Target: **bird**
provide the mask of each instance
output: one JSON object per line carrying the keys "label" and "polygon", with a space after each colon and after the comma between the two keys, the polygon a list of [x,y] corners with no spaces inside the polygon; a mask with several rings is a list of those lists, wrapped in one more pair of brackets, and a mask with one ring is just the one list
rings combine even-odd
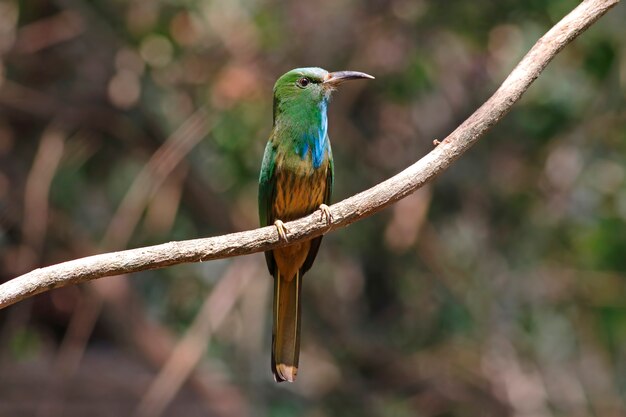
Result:
{"label": "bird", "polygon": [[[264,153],[259,179],[258,207],[261,226],[275,225],[280,240],[289,241],[284,223],[310,214],[318,210],[329,225],[333,221],[329,208],[334,182],[334,165],[328,133],[327,107],[332,93],[344,81],[360,79],[375,79],[371,75],[356,71],[345,71],[329,72],[319,67],[295,68],[279,77],[273,88],[273,126]],[[322,238],[322,236],[307,240],[264,252],[266,263],[274,282],[271,368],[276,382],[295,381],[298,370],[300,343],[302,277],[311,267],[317,255]]]}

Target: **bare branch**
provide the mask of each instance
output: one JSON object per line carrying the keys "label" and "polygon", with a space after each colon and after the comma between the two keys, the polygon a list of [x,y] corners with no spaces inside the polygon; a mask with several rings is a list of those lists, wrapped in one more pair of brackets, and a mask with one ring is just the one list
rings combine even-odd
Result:
{"label": "bare branch", "polygon": [[[333,219],[329,227],[318,212],[287,224],[289,244],[304,240],[344,227],[365,217],[369,216],[412,193],[446,169],[506,114],[559,51],[619,2],[619,0],[585,0],[545,34],[526,55],[493,95],[473,114],[432,151],[414,164],[390,179],[330,207]],[[108,276],[159,268],[182,263],[205,261],[249,254],[275,248],[287,244],[279,239],[274,226],[209,238],[174,242],[154,246],[92,256],[38,269],[0,285],[0,309],[23,299],[48,290]]]}

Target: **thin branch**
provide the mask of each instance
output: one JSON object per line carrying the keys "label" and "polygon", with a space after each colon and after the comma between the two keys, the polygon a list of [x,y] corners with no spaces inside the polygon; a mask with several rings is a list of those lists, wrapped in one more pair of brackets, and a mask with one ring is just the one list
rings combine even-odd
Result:
{"label": "thin branch", "polygon": [[39,146],[25,185],[24,200],[24,215],[22,229],[23,243],[18,252],[14,273],[22,273],[29,270],[39,263],[37,256],[41,251],[44,242],[47,228],[49,208],[48,204],[51,182],[58,167],[64,152],[66,133],[54,121],[44,132],[40,141]]}
{"label": "thin branch", "polygon": [[620,1],[618,0],[585,0],[545,34],[533,47],[501,85],[494,95],[432,151],[417,162],[395,176],[369,189],[330,207],[333,219],[330,226],[322,219],[319,212],[286,224],[289,242],[280,241],[274,226],[209,238],[166,243],[160,245],[92,256],[38,269],[0,285],[0,309],[44,291],[108,276],[159,268],[182,263],[205,261],[249,254],[267,250],[304,240],[341,228],[375,213],[415,191],[447,168],[503,117],[520,98],[556,54]]}

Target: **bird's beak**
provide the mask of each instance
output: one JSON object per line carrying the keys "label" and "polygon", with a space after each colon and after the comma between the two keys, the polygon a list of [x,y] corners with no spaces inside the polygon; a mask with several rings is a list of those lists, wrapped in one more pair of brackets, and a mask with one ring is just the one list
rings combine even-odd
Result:
{"label": "bird's beak", "polygon": [[326,75],[323,82],[323,85],[331,87],[334,87],[348,80],[361,79],[374,79],[374,77],[368,74],[362,72],[352,71],[339,71],[335,72],[331,72]]}

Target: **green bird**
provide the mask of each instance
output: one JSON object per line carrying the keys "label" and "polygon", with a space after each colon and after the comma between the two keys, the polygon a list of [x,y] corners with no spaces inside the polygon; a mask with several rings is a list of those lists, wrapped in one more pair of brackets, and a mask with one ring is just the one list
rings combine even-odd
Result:
{"label": "green bird", "polygon": [[[287,240],[286,230],[283,223],[309,214],[319,209],[328,222],[332,220],[328,207],[333,189],[334,169],[330,143],[327,133],[327,107],[332,91],[345,80],[375,78],[362,72],[349,71],[329,72],[320,68],[299,68],[290,71],[280,77],[274,87],[273,128],[265,149],[259,181],[259,213],[261,226],[275,225],[281,238]],[[321,237],[265,252],[268,269],[274,280],[272,351],[272,371],[277,382],[294,381],[297,375],[299,355],[301,306],[300,299],[303,274],[312,267],[322,239]]]}

